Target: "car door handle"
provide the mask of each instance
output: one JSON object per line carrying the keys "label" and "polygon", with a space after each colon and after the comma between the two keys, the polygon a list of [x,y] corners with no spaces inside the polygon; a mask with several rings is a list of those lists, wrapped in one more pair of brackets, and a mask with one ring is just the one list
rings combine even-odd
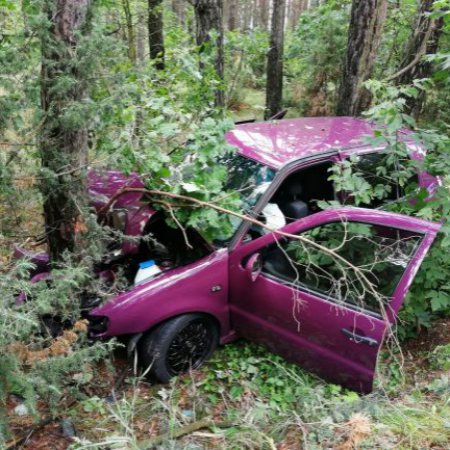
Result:
{"label": "car door handle", "polygon": [[345,328],[342,328],[341,330],[343,334],[349,338],[352,341],[356,343],[362,343],[371,346],[376,346],[378,345],[378,341],[372,338],[365,336],[357,334]]}

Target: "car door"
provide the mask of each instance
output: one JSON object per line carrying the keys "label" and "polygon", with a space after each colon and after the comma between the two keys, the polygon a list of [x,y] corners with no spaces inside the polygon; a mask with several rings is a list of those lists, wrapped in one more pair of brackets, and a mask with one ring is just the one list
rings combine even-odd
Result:
{"label": "car door", "polygon": [[441,225],[392,213],[356,208],[338,208],[320,212],[286,226],[279,231],[239,245],[230,253],[230,308],[232,325],[238,335],[267,346],[273,351],[329,380],[362,392],[370,392],[372,386],[378,351],[395,318],[410,285]]}

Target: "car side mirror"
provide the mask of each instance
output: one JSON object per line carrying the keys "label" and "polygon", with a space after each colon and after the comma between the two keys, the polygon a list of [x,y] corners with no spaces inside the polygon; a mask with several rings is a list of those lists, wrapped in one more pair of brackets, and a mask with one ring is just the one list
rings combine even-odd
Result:
{"label": "car side mirror", "polygon": [[262,258],[260,253],[255,253],[250,257],[245,266],[245,269],[249,277],[252,282],[255,282],[261,272],[263,264],[262,262]]}

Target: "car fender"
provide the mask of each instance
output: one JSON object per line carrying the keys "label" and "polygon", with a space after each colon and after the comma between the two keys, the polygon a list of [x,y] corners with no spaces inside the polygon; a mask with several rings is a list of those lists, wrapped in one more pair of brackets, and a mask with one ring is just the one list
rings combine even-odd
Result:
{"label": "car fender", "polygon": [[209,314],[217,320],[220,326],[221,337],[227,335],[230,331],[228,296],[228,253],[226,249],[222,249],[188,265],[160,273],[150,280],[141,284],[137,285],[115,297],[105,304],[91,311],[89,315],[93,319],[100,317],[107,317],[107,329],[90,336],[95,337],[105,337],[143,333],[164,321],[182,314],[198,312]]}

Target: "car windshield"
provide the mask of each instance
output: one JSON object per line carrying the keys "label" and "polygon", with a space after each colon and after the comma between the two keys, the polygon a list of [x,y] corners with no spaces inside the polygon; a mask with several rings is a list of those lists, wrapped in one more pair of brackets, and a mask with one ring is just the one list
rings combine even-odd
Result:
{"label": "car windshield", "polygon": [[[246,214],[250,212],[271,183],[275,176],[276,171],[265,165],[236,153],[228,153],[217,159],[217,164],[226,168],[227,178],[224,183],[223,188],[224,192],[239,193],[241,203],[240,212]],[[215,235],[213,241],[216,246],[226,246],[243,220],[231,215],[223,214],[223,227],[218,235]],[[191,163],[196,157],[195,153],[188,152],[183,156],[183,161],[179,166],[182,171],[175,171],[173,180],[178,182],[178,177],[188,180],[191,175],[192,167]]]}
{"label": "car windshield", "polygon": [[227,167],[228,176],[224,186],[224,190],[239,192],[245,204],[245,211],[251,210],[256,203],[260,196],[267,188],[275,176],[276,171],[253,160],[244,157],[238,154],[233,154],[222,157],[217,162]]}
{"label": "car windshield", "polygon": [[[228,175],[227,179],[224,186],[225,191],[239,192],[242,200],[242,213],[249,213],[253,208],[261,196],[266,190],[274,178],[276,171],[262,164],[238,154],[232,154],[221,157],[218,161],[219,164],[226,166]],[[232,215],[229,219],[231,225],[231,229],[225,232],[214,241],[217,245],[224,245],[229,241],[239,226],[242,220]]]}

